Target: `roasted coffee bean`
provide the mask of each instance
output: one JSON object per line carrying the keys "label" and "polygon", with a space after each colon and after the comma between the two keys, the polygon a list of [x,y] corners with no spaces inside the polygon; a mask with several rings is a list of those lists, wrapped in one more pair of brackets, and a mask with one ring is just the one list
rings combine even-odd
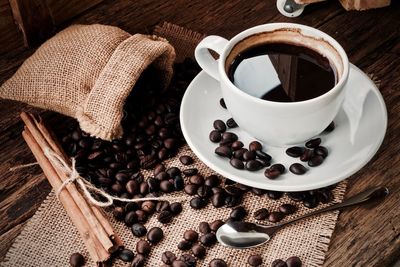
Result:
{"label": "roasted coffee bean", "polygon": [[217,193],[212,196],[211,201],[212,205],[217,208],[224,206],[225,202],[225,194],[221,192],[222,193]]}
{"label": "roasted coffee bean", "polygon": [[284,165],[278,163],[276,164],[271,165],[271,166],[270,168],[278,170],[282,175],[285,171],[285,169]]}
{"label": "roasted coffee bean", "polygon": [[244,151],[243,158],[245,161],[254,160],[256,157],[256,152],[254,151],[246,151],[245,153]]}
{"label": "roasted coffee bean", "polygon": [[153,227],[148,231],[147,236],[146,235],[148,241],[153,244],[157,244],[158,243],[163,239],[164,235],[164,234],[161,228],[157,227]]}
{"label": "roasted coffee bean", "polygon": [[250,151],[254,151],[261,150],[262,148],[262,144],[260,142],[256,141],[252,141],[249,145],[249,149]]}
{"label": "roasted coffee bean", "polygon": [[123,249],[118,252],[118,258],[125,262],[130,262],[132,261],[134,257],[134,253],[131,250],[127,249]]}
{"label": "roasted coffee bean", "polygon": [[177,148],[178,144],[178,140],[177,140],[173,138],[169,138],[165,139],[163,143],[165,148],[170,149],[170,150],[173,149]]}
{"label": "roasted coffee bean", "polygon": [[126,183],[129,179],[128,175],[127,174],[122,172],[118,172],[115,176],[115,178],[118,182],[122,183]]}
{"label": "roasted coffee bean", "polygon": [[192,196],[196,194],[198,189],[198,185],[194,184],[188,184],[186,185],[185,185],[184,189],[185,193]]}
{"label": "roasted coffee bean", "polygon": [[304,162],[310,160],[313,156],[314,155],[314,151],[311,149],[305,149],[303,153],[300,157],[300,160]]}
{"label": "roasted coffee bean", "polygon": [[284,213],[280,212],[271,212],[268,217],[268,220],[273,223],[276,223],[280,221],[284,218]]}
{"label": "roasted coffee bean", "polygon": [[220,132],[221,133],[225,132],[226,131],[226,127],[225,123],[221,120],[215,120],[213,124],[214,129]]}
{"label": "roasted coffee bean", "polygon": [[203,185],[199,187],[197,191],[197,195],[202,198],[208,198],[213,195],[211,188],[207,186]]}
{"label": "roasted coffee bean", "polygon": [[184,182],[183,178],[180,176],[176,176],[173,180],[174,187],[176,191],[179,191],[183,189],[185,185]]}
{"label": "roasted coffee bean", "polygon": [[196,265],[196,260],[192,255],[188,254],[184,254],[178,259],[186,263],[188,267],[195,267]]}
{"label": "roasted coffee bean", "polygon": [[314,148],[318,147],[321,143],[321,138],[314,138],[316,139],[312,139],[306,142],[305,145],[308,148]]}
{"label": "roasted coffee bean", "polygon": [[295,213],[296,209],[297,210],[296,206],[295,206],[291,204],[283,204],[279,207],[279,211],[285,214],[285,215],[289,215]]}
{"label": "roasted coffee bean", "polygon": [[313,167],[315,167],[321,165],[323,163],[324,159],[323,157],[319,155],[316,155],[312,157],[308,162],[308,166]]}
{"label": "roasted coffee bean", "polygon": [[245,152],[249,151],[248,150],[244,148],[242,148],[233,152],[233,157],[241,160],[244,160],[243,156]]}
{"label": "roasted coffee bean", "polygon": [[137,237],[141,237],[145,235],[146,235],[147,231],[146,227],[142,224],[138,223],[134,224],[133,224],[131,228],[133,234]]}
{"label": "roasted coffee bean", "polygon": [[288,267],[285,261],[284,261],[280,259],[277,259],[273,261],[271,265],[271,267]]}
{"label": "roasted coffee bean", "polygon": [[220,259],[214,259],[209,263],[209,267],[226,267],[228,266],[226,262],[224,260]]}
{"label": "roasted coffee bean", "polygon": [[166,172],[170,177],[171,178],[177,177],[176,176],[181,174],[181,172],[179,168],[175,167],[171,167],[167,169]]}
{"label": "roasted coffee bean", "polygon": [[184,165],[189,165],[193,163],[193,158],[189,156],[185,155],[184,155],[179,158],[180,162]]}
{"label": "roasted coffee bean", "polygon": [[207,177],[206,177],[205,181],[205,185],[211,187],[215,187],[219,185],[220,184],[220,180],[217,175],[211,175]]}
{"label": "roasted coffee bean", "polygon": [[147,221],[148,217],[147,218],[147,213],[141,210],[136,210],[135,212],[137,216],[137,220],[138,222],[142,222],[143,223]]}
{"label": "roasted coffee bean", "polygon": [[232,150],[237,151],[235,150],[241,149],[244,145],[241,141],[237,140],[238,141],[234,141],[231,145]]}
{"label": "roasted coffee bean", "polygon": [[332,121],[323,132],[329,133],[333,131],[335,128],[335,123]]}
{"label": "roasted coffee bean", "polygon": [[233,143],[233,142],[238,140],[238,136],[234,133],[230,132],[224,132],[222,135],[222,139],[221,143],[225,144],[232,143]]}
{"label": "roasted coffee bean", "polygon": [[167,201],[158,201],[156,205],[156,211],[158,212],[165,211],[167,211],[165,210],[170,211],[170,203]]}
{"label": "roasted coffee bean", "polygon": [[331,191],[327,190],[320,190],[322,191],[318,192],[318,199],[320,202],[325,204],[330,202],[333,198],[333,195]]}
{"label": "roasted coffee bean", "polygon": [[296,163],[292,164],[289,168],[289,169],[293,174],[300,175],[304,174],[307,170],[302,164],[298,163]]}
{"label": "roasted coffee bean", "polygon": [[210,225],[206,222],[200,222],[199,227],[199,232],[203,234],[206,234],[211,232],[211,230]]}
{"label": "roasted coffee bean", "polygon": [[153,172],[154,176],[158,176],[156,175],[159,174],[161,172],[165,172],[165,166],[162,164],[160,163],[156,165]]}
{"label": "roasted coffee bean", "polygon": [[104,177],[99,177],[98,180],[101,186],[108,187],[112,185],[113,181],[114,180]]}
{"label": "roasted coffee bean", "polygon": [[155,211],[155,208],[156,204],[152,201],[143,201],[141,205],[141,209],[146,212],[146,213],[151,214]]}
{"label": "roasted coffee bean", "polygon": [[181,203],[177,202],[175,202],[170,204],[170,210],[172,214],[176,216],[177,215],[181,213],[183,208]]}
{"label": "roasted coffee bean", "polygon": [[168,150],[165,148],[163,148],[159,150],[157,154],[158,159],[160,160],[164,160],[168,158],[169,154]]}
{"label": "roasted coffee bean", "polygon": [[130,202],[126,204],[124,209],[126,213],[131,211],[135,211],[139,209],[140,207],[138,202]]}
{"label": "roasted coffee bean", "polygon": [[263,168],[263,166],[259,161],[255,160],[251,160],[247,161],[245,166],[246,170],[251,171],[257,171]]}
{"label": "roasted coffee bean", "polygon": [[267,191],[267,193],[266,193],[268,197],[268,198],[276,200],[282,197],[283,196],[283,192],[275,191]]}
{"label": "roasted coffee bean", "polygon": [[244,165],[243,161],[240,160],[235,158],[232,158],[230,161],[231,166],[232,166],[237,169],[244,169]]}
{"label": "roasted coffee bean", "polygon": [[260,150],[255,150],[256,156],[258,158],[266,161],[269,162],[271,161],[272,157],[268,154]]}
{"label": "roasted coffee bean", "polygon": [[270,168],[272,167],[268,168],[267,168],[264,173],[265,177],[269,178],[270,179],[274,179],[281,175],[280,171],[274,168]]}
{"label": "roasted coffee bean", "polygon": [[169,251],[165,251],[164,253],[163,251],[162,258],[162,262],[168,265],[170,265],[176,260],[176,256],[173,252]]}
{"label": "roasted coffee bean", "polygon": [[226,121],[226,125],[230,128],[234,128],[238,127],[238,126],[234,119],[232,118],[231,118]]}
{"label": "roasted coffee bean", "polygon": [[139,254],[137,254],[134,258],[130,266],[133,267],[143,267],[145,262],[145,257],[143,255]]}
{"label": "roasted coffee bean", "polygon": [[84,265],[85,264],[85,260],[83,256],[79,253],[72,253],[70,257],[69,262],[72,267],[80,267]]}
{"label": "roasted coffee bean", "polygon": [[194,246],[193,244],[192,250],[192,254],[196,257],[200,259],[204,258],[204,257],[206,254],[206,250],[203,246],[199,244],[195,244]]}
{"label": "roasted coffee bean", "polygon": [[190,200],[190,206],[194,209],[200,209],[204,208],[207,204],[207,201],[202,198],[198,197],[195,197]]}
{"label": "roasted coffee bean", "polygon": [[312,196],[310,197],[309,197],[303,200],[303,205],[306,207],[311,209],[317,207],[319,203],[318,202],[318,198],[316,196]]}
{"label": "roasted coffee bean", "polygon": [[[157,163],[157,160],[154,155],[145,155],[140,161],[140,166],[145,169],[150,169],[154,167]],[[110,167],[113,168],[111,165],[110,163]],[[121,166],[120,163],[119,165]],[[116,166],[115,168],[117,168]],[[119,168],[121,168],[120,166]]]}
{"label": "roasted coffee bean", "polygon": [[304,200],[302,199],[304,198],[302,193],[300,192],[291,192],[287,193],[288,197],[294,201],[297,202]]}
{"label": "roasted coffee bean", "polygon": [[257,188],[251,188],[251,192],[255,195],[260,196],[266,193],[266,190]]}
{"label": "roasted coffee bean", "polygon": [[170,223],[171,222],[173,218],[173,213],[172,215],[171,211],[165,210],[159,213],[157,217],[159,222],[160,222],[164,224]]}
{"label": "roasted coffee bean", "polygon": [[238,187],[233,185],[229,185],[225,187],[225,190],[227,194],[234,196],[239,196],[243,195],[244,192]]}
{"label": "roasted coffee bean", "polygon": [[238,205],[242,202],[242,196],[237,196],[227,195],[225,199],[225,203],[226,207],[231,208],[229,207],[234,207]]}
{"label": "roasted coffee bean", "polygon": [[136,252],[140,254],[146,255],[150,253],[151,249],[151,247],[149,243],[147,241],[143,240],[139,240],[136,244]]}
{"label": "roasted coffee bean", "polygon": [[151,177],[147,179],[147,181],[149,192],[156,192],[158,191],[160,186],[159,181],[152,177]]}
{"label": "roasted coffee bean", "polygon": [[201,244],[207,247],[209,247],[215,244],[217,240],[215,234],[213,233],[209,233],[202,235],[199,240]]}
{"label": "roasted coffee bean", "polygon": [[236,221],[243,220],[247,214],[247,212],[243,206],[239,206],[232,209],[232,210],[229,216],[230,216],[231,219]]}
{"label": "roasted coffee bean", "polygon": [[126,225],[126,226],[130,227],[131,226],[138,221],[138,217],[135,211],[132,211],[128,212],[125,216],[124,221]]}
{"label": "roasted coffee bean", "polygon": [[230,158],[232,155],[232,150],[227,146],[220,146],[215,149],[215,153],[220,156]]}
{"label": "roasted coffee bean", "polygon": [[257,220],[264,220],[268,217],[269,213],[267,209],[265,208],[261,208],[257,210],[254,213],[254,218]]}
{"label": "roasted coffee bean", "polygon": [[302,266],[302,262],[299,257],[295,256],[293,256],[289,258],[286,261],[286,263],[287,267],[300,267]]}
{"label": "roasted coffee bean", "polygon": [[139,187],[139,190],[140,194],[145,195],[149,193],[149,186],[147,182],[142,182]]}
{"label": "roasted coffee bean", "polygon": [[210,224],[210,229],[214,232],[215,232],[225,223],[221,220],[216,220],[211,223]]}
{"label": "roasted coffee bean", "polygon": [[173,192],[175,188],[173,183],[168,180],[165,180],[160,182],[160,188],[162,192],[168,193]]}
{"label": "roasted coffee bean", "polygon": [[191,248],[193,244],[190,242],[186,240],[183,240],[179,242],[177,248],[178,246],[178,249],[185,251],[190,249]]}
{"label": "roasted coffee bean", "polygon": [[221,133],[220,132],[216,130],[212,130],[209,135],[209,138],[211,142],[217,143],[221,141],[222,137]]}
{"label": "roasted coffee bean", "polygon": [[327,148],[322,146],[318,146],[318,147],[314,149],[314,154],[322,156],[324,158],[326,158],[328,155],[328,150]]}
{"label": "roasted coffee bean", "polygon": [[260,266],[262,263],[262,257],[259,255],[253,255],[249,256],[247,261],[250,266],[255,266],[253,267]]}
{"label": "roasted coffee bean", "polygon": [[199,174],[197,174],[189,178],[190,183],[192,184],[199,185],[203,185],[205,181],[203,176]]}
{"label": "roasted coffee bean", "polygon": [[124,189],[121,184],[117,183],[115,183],[111,186],[111,190],[118,195],[121,194],[124,190]]}
{"label": "roasted coffee bean", "polygon": [[116,220],[121,221],[123,220],[125,216],[125,212],[123,208],[118,206],[113,209],[113,215]]}
{"label": "roasted coffee bean", "polygon": [[196,168],[189,168],[191,169],[186,169],[182,171],[185,176],[187,177],[195,175],[198,173],[198,169]]}
{"label": "roasted coffee bean", "polygon": [[225,193],[225,190],[223,188],[216,186],[217,187],[212,187],[212,193],[214,194],[221,193]]}
{"label": "roasted coffee bean", "polygon": [[172,267],[189,267],[186,263],[180,260],[175,260],[174,262],[173,260]]}
{"label": "roasted coffee bean", "polygon": [[223,98],[222,99],[221,97],[219,102],[222,108],[223,107],[225,109],[227,109],[225,102]]}
{"label": "roasted coffee bean", "polygon": [[197,241],[198,237],[198,233],[196,231],[192,230],[186,230],[183,235],[184,239],[188,241],[193,243]]}
{"label": "roasted coffee bean", "polygon": [[303,149],[302,147],[298,147],[294,146],[296,147],[291,147],[286,150],[286,154],[292,157],[300,157],[303,153]]}
{"label": "roasted coffee bean", "polygon": [[170,178],[168,174],[164,171],[159,172],[158,174],[156,174],[154,178],[160,181],[166,180]]}

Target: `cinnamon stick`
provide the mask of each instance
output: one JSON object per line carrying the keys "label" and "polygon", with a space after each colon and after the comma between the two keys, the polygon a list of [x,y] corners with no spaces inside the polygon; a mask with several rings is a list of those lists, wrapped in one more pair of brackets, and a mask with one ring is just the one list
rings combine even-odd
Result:
{"label": "cinnamon stick", "polygon": [[[65,210],[80,234],[83,241],[92,259],[96,262],[106,261],[109,257],[109,253],[104,248],[92,232],[86,219],[81,212],[81,211],[67,190],[62,190],[59,195],[59,199]],[[58,190],[62,184],[57,173],[41,149],[39,145],[31,133],[29,129],[25,128],[22,135],[43,171],[54,190]]]}
{"label": "cinnamon stick", "polygon": [[[74,183],[69,183],[64,187],[66,188],[86,219],[94,234],[102,245],[103,245],[104,249],[110,252],[114,251],[114,246],[105,230],[96,217],[86,201],[77,189]],[[42,133],[36,126],[34,119],[28,113],[22,112],[21,117],[24,122],[32,135],[37,142],[43,152],[46,147],[58,149],[58,147],[53,140],[49,135],[47,131],[44,132],[44,136]],[[66,174],[57,168],[54,168],[62,182],[66,181],[69,177],[66,176]],[[61,156],[66,157],[63,153],[59,151],[58,154],[61,153]],[[61,187],[61,185],[57,188]],[[55,189],[56,191],[59,189]]]}

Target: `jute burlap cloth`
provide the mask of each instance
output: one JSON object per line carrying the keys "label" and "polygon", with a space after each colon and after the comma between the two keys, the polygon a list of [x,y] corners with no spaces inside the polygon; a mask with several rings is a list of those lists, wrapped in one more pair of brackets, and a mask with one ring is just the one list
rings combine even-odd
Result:
{"label": "jute burlap cloth", "polygon": [[[82,253],[87,260],[87,266],[94,266],[77,231],[52,191],[18,237],[8,252],[4,261],[0,266],[53,266],[68,266],[69,255],[76,252]],[[257,253],[261,254],[263,259],[263,266],[270,266],[272,261],[279,258],[286,260],[290,256],[299,256],[303,262],[304,266],[322,266],[338,216],[338,212],[331,212],[299,222],[282,230],[267,244],[257,248],[245,250],[234,250],[217,244],[207,250],[206,258],[198,261],[197,266],[206,266],[214,258],[222,258],[231,266],[248,266],[247,261],[248,256]],[[203,210],[194,210],[190,208],[188,201],[183,201],[183,213],[173,219],[172,223],[164,225],[158,222],[154,214],[145,225],[149,229],[155,226],[161,227],[165,234],[164,239],[157,245],[153,247],[145,266],[162,266],[161,255],[166,249],[179,255],[183,253],[177,249],[177,245],[183,238],[184,231],[188,229],[198,230],[199,223],[203,221],[211,222],[217,219],[227,219],[231,210],[227,208],[216,209],[210,204]],[[160,27],[156,27],[155,33],[168,39],[175,47],[179,60],[187,56],[192,56],[194,47],[203,35],[167,23]],[[259,208],[264,207],[271,211],[277,210],[278,206],[284,203],[292,203],[290,199],[285,196],[278,201],[269,199],[265,196],[256,196],[247,192],[243,204],[249,213],[246,219],[254,222],[253,212]],[[203,164],[193,153],[186,144],[180,150],[177,156],[164,162],[166,166],[176,166],[182,169],[186,168],[178,161],[179,155],[191,155],[195,160],[193,167],[197,167],[202,175],[209,175],[214,172]],[[125,225],[112,219],[110,214],[110,219],[116,230],[123,240],[126,247],[135,251],[135,245],[138,240]],[[334,191],[334,202],[341,202],[346,188],[346,182],[341,182]],[[296,204],[300,210],[287,219],[311,211],[301,205]],[[116,259],[113,266],[129,266],[129,264]],[[150,176],[150,172],[143,171],[146,177]],[[176,193],[180,196],[185,193]]]}

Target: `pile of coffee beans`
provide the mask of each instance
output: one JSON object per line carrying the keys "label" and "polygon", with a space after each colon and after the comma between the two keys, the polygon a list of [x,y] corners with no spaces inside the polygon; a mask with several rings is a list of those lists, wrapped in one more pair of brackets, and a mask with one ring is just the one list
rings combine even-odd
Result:
{"label": "pile of coffee beans", "polygon": [[281,259],[277,259],[272,262],[271,267],[300,267],[302,266],[302,262],[299,257],[295,256],[293,256],[284,261]]}
{"label": "pile of coffee beans", "polygon": [[[183,234],[183,238],[177,245],[178,249],[186,253],[182,254],[179,258],[173,253],[170,251],[165,251],[162,255],[162,262],[167,265],[181,267],[192,267],[196,266],[197,259],[203,259],[206,255],[206,249],[214,245],[217,241],[215,233],[224,223],[222,220],[216,220],[209,224],[208,222],[201,222],[199,225],[199,232],[192,229],[186,230]],[[211,261],[209,266],[227,266],[223,260],[219,259],[215,259]],[[225,265],[219,265],[222,261]]]}
{"label": "pile of coffee beans", "polygon": [[[238,126],[232,117],[225,122],[219,119],[215,120],[213,123],[213,129],[209,135],[209,140],[214,143],[219,143],[219,146],[215,150],[215,152],[218,156],[228,158],[231,166],[241,170],[245,169],[249,171],[256,171],[268,167],[263,174],[270,179],[275,179],[286,171],[285,166],[279,163],[274,164],[271,166],[272,157],[261,149],[263,148],[261,143],[255,140],[249,143],[248,149],[244,147],[244,144],[235,133],[227,131],[228,128],[235,128]],[[328,155],[328,148],[321,146],[321,138],[315,138],[306,142],[305,147],[291,147],[286,150],[286,154],[292,157],[299,157],[301,161],[308,162],[308,166],[313,167],[320,166]],[[300,163],[294,163],[288,168],[292,173],[297,175],[301,175],[307,172],[307,168]],[[333,132],[335,125],[333,121],[323,132]],[[220,103],[221,107],[227,109],[223,98],[221,98]]]}

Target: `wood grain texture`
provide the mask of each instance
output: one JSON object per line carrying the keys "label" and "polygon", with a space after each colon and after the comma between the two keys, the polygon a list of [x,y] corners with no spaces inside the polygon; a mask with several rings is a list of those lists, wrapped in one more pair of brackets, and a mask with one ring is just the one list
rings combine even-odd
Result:
{"label": "wood grain texture", "polygon": [[8,0],[0,0],[0,55],[7,53],[15,49],[23,46],[23,40],[22,36],[19,31],[17,26],[14,22],[12,11]]}
{"label": "wood grain texture", "polygon": [[[373,73],[381,82],[380,89],[387,105],[389,120],[387,135],[381,148],[372,161],[364,168],[350,178],[349,189],[347,195],[352,195],[370,186],[386,184],[392,192],[384,203],[376,207],[362,207],[342,212],[327,255],[325,266],[391,266],[400,256],[400,161],[398,136],[400,128],[400,2],[394,0],[390,7],[362,12],[345,12],[338,1],[321,2],[308,6],[299,18],[286,18],[279,14],[275,6],[275,1],[256,1],[250,2],[237,0],[227,1],[222,5],[217,1],[206,0],[144,1],[105,0],[72,20],[64,22],[58,30],[72,23],[99,23],[115,25],[131,33],[140,32],[149,34],[155,25],[167,21],[204,33],[221,35],[228,38],[249,27],[264,23],[282,21],[302,23],[319,28],[336,38],[343,46],[348,53],[351,61],[367,73]],[[33,110],[27,106],[9,101],[0,100],[0,217],[7,219],[0,221],[0,261],[12,240],[19,231],[21,224],[31,217],[48,192],[50,187],[37,167],[24,171],[20,170],[14,173],[7,172],[8,167],[14,164],[31,162],[33,157],[23,142],[20,134],[22,125],[17,114],[24,109]],[[16,69],[34,50],[30,49],[19,49],[0,57],[0,83],[11,76]],[[61,127],[65,118],[50,112],[44,112],[45,119],[50,120],[52,126]]]}

